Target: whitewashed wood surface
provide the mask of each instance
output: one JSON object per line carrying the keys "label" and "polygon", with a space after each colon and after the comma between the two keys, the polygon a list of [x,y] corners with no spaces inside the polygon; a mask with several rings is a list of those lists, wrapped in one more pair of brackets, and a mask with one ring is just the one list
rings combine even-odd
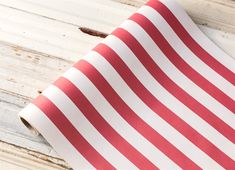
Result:
{"label": "whitewashed wood surface", "polygon": [[[99,42],[117,26],[134,12],[139,7],[147,0],[36,0],[0,0],[0,170],[16,169],[69,169],[69,167],[54,151],[45,140],[40,137],[36,137],[28,131],[20,121],[17,114],[31,99],[35,97],[76,61]],[[235,1],[231,0],[176,0],[183,6],[205,34],[226,52],[235,58]]]}

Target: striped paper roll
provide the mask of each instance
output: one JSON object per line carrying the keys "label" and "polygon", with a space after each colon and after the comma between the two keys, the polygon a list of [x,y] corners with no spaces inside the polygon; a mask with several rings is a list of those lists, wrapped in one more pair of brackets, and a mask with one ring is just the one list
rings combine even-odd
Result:
{"label": "striped paper roll", "polygon": [[121,169],[125,170],[140,169],[161,169],[168,170],[185,169],[189,170],[200,169],[216,170],[221,169],[235,169],[235,61],[221,50],[202,33],[182,9],[173,0],[151,0],[130,17],[99,44],[67,71],[30,104],[20,112],[20,117],[35,129],[51,144],[58,154],[66,160],[73,169]]}

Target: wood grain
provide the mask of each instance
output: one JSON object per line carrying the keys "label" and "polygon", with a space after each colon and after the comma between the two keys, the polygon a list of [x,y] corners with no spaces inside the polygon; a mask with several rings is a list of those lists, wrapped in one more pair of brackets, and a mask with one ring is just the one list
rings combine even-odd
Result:
{"label": "wood grain", "polygon": [[[125,19],[129,16],[138,8],[148,0],[81,0],[42,0],[38,1],[30,0],[0,0],[0,5],[9,7],[17,9],[29,13],[34,14],[59,21],[64,23],[68,23],[78,27],[83,27],[90,28],[94,30],[98,30],[105,33],[109,33],[118,25]],[[206,25],[210,27],[229,32],[235,33],[235,1],[231,0],[176,0],[189,14],[197,24]]]}
{"label": "wood grain", "polygon": [[[60,158],[46,141],[40,137],[36,137],[28,131],[26,127],[21,123],[17,115],[18,112],[61,74],[99,42],[109,33],[140,6],[146,1],[144,0],[70,0],[69,2],[64,0],[42,0],[38,1],[28,0],[0,0],[0,12],[5,15],[0,15],[0,169],[6,167],[13,168],[17,166],[22,169],[44,169],[69,169],[68,165],[63,161]],[[233,16],[235,16],[235,2],[228,0],[177,0],[188,12],[199,25],[201,30],[212,40],[226,52],[235,58],[235,22]],[[22,162],[27,164],[23,166]]]}
{"label": "wood grain", "polygon": [[38,170],[66,170],[71,168],[62,160],[51,157],[49,157],[46,155],[25,149],[2,141],[0,141],[0,169],[15,170],[17,167],[17,170],[27,170],[31,169]]}

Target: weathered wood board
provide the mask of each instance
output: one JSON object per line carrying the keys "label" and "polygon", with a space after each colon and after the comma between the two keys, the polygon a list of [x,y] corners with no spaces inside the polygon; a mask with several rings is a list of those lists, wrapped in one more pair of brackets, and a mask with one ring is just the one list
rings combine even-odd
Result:
{"label": "weathered wood board", "polygon": [[[27,169],[69,169],[69,167],[54,151],[45,140],[40,137],[36,137],[27,130],[20,121],[17,114],[30,100],[36,96],[70,66],[99,42],[109,33],[140,6],[147,0],[68,0],[42,0],[38,1],[28,0],[0,0],[0,9],[1,13],[0,18],[0,169]],[[235,17],[235,2],[230,0],[177,0],[188,12],[199,25],[202,31],[219,46],[229,54],[235,58]]]}

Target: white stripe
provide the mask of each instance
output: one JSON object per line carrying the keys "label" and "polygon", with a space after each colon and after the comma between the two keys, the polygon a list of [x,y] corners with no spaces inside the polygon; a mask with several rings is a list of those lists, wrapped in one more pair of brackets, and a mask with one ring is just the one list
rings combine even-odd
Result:
{"label": "white stripe", "polygon": [[[53,102],[63,113],[69,120],[72,124],[79,132],[88,142],[88,143],[94,147],[96,151],[100,153],[103,157],[115,167],[118,169],[138,169],[134,165],[109,143],[95,128],[86,118],[82,113],[70,99],[67,95],[57,87],[53,85],[50,85],[45,91],[44,89],[43,95],[45,96]],[[80,81],[82,82],[81,78]]]}
{"label": "white stripe", "polygon": [[227,67],[232,71],[235,72],[235,61],[232,57],[228,55],[220,49],[220,48],[201,32],[199,28],[195,25],[191,19],[181,7],[173,0],[158,0],[162,3],[167,6],[169,10],[173,13],[178,20],[183,26],[195,41],[212,56],[215,58],[221,63]]}
{"label": "white stripe", "polygon": [[[89,54],[84,59],[92,63],[96,68],[105,78],[120,96],[139,117],[141,118],[154,129],[177,148],[192,160],[204,169],[212,169],[210,168],[222,169],[218,164],[199,149],[180,133],[176,130],[159,116],[148,107],[142,101],[127,85],[124,81],[110,64],[101,56],[98,53],[94,52]],[[142,80],[147,82],[147,85],[151,83],[149,79],[145,78],[145,75],[140,75]],[[161,93],[162,88],[158,88],[157,93]],[[139,70],[139,66],[138,68],[136,64],[134,70]],[[163,93],[161,97],[167,98]],[[173,103],[175,101],[168,101],[169,103]],[[134,67],[134,62],[133,65]]]}
{"label": "white stripe", "polygon": [[160,14],[158,13],[152,8],[148,6],[143,6],[136,12],[143,15],[149,19],[162,34],[167,41],[176,52],[180,55],[183,60],[187,62],[190,66],[209,81],[216,86],[221,90],[227,95],[234,99],[235,99],[235,93],[231,93],[231,91],[235,91],[235,87],[229,82],[216,72],[212,69],[195,55],[182,41],[176,34]]}
{"label": "white stripe", "polygon": [[[198,116],[184,105],[180,102],[158,83],[147,71],[134,55],[132,52],[121,40],[114,36],[108,36],[103,42],[113,49],[131,69],[138,78],[153,95],[160,101],[182,119],[189,124],[196,130],[228,155],[233,158],[235,157],[233,153],[231,152],[231,148],[234,148],[234,145],[227,139]],[[142,74],[142,76],[138,75]]]}
{"label": "white stripe", "polygon": [[[78,70],[74,68],[71,68],[64,76],[70,80],[72,82],[81,90],[91,103],[96,109],[111,126],[124,138],[134,147],[148,159],[156,165],[157,167],[167,169],[181,169],[177,166],[173,162],[154,146],[142,136],[131,126],[120,116],[106,100],[103,96],[86,76]],[[112,76],[112,74],[109,75]]]}
{"label": "white stripe", "polygon": [[38,130],[47,141],[51,144],[58,154],[62,156],[69,164],[71,166],[76,170],[83,169],[90,170],[95,169],[81,154],[77,151],[52,122],[49,119],[38,107],[33,104],[29,104],[27,107],[22,110],[19,114],[19,116],[25,119],[31,125]]}
{"label": "white stripe", "polygon": [[222,120],[232,127],[235,128],[235,123],[234,125],[235,118],[233,113],[203,90],[195,84],[181,72],[176,68],[155,44],[154,42],[148,34],[136,23],[132,21],[128,20],[123,23],[120,27],[130,32],[137,40],[147,52],[157,65],[164,71],[167,76],[185,91],[189,94],[200,103],[206,107],[217,116]]}

